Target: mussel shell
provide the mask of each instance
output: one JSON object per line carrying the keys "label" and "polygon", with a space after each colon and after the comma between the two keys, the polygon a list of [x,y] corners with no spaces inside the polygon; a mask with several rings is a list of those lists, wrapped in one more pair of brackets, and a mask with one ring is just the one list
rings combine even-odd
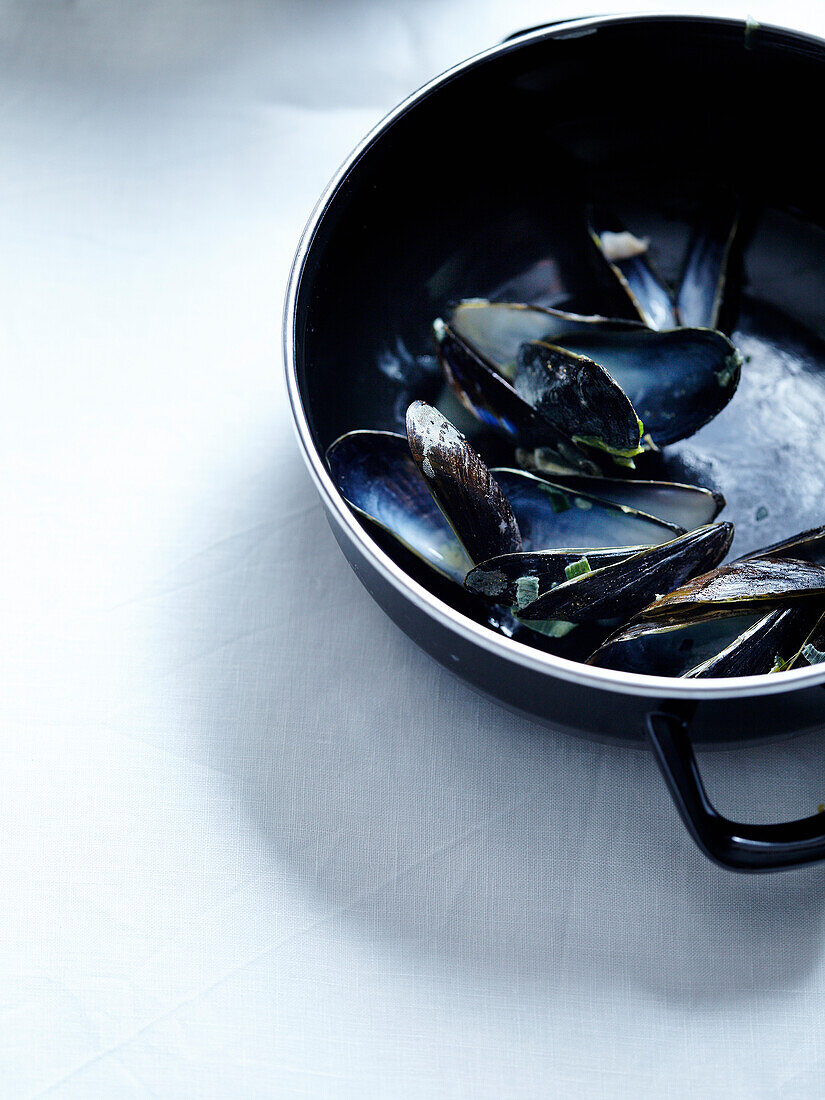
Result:
{"label": "mussel shell", "polygon": [[738,212],[732,200],[705,209],[700,226],[695,231],[689,244],[676,304],[678,318],[680,325],[713,328],[718,328],[724,299],[732,246],[738,230]]}
{"label": "mussel shell", "polygon": [[[552,588],[569,580],[565,571],[585,558],[591,570],[618,563],[648,547],[641,546],[557,549],[501,555],[480,563],[468,573],[464,580],[465,587],[470,591],[504,605],[517,606],[531,602]],[[525,599],[526,589],[532,594],[530,600]]]}
{"label": "mussel shell", "polygon": [[[443,576],[461,584],[473,564],[426,485],[424,478],[412,457],[405,436],[385,431],[357,430],[338,438],[327,451],[327,461],[335,484],[354,510],[390,535]],[[657,520],[562,487],[549,486],[545,480],[517,470],[499,469],[491,471],[499,484],[506,484],[505,492],[513,495],[513,510],[520,529],[527,534],[525,548],[588,546],[590,533],[605,547],[630,545],[634,547],[671,540],[675,529]]]}
{"label": "mussel shell", "polygon": [[570,622],[602,622],[614,620],[624,621],[649,604],[659,591],[667,591],[695,574],[705,572],[723,559],[733,538],[733,524],[724,523],[704,526],[662,545],[647,548],[629,557],[559,584],[519,610],[522,620],[564,620]]}
{"label": "mussel shell", "polygon": [[567,349],[589,357],[600,364],[623,389],[656,445],[663,446],[692,435],[717,415],[729,402],[736,390],[741,372],[741,357],[731,342],[723,334],[707,329],[684,328],[658,332],[639,328],[607,333],[594,329],[559,338],[557,343]]}
{"label": "mussel shell", "polygon": [[530,551],[588,546],[598,546],[604,548],[638,545],[649,546],[672,540],[675,534],[684,534],[683,528],[644,514],[623,505],[613,504],[586,493],[575,491],[524,471],[497,467],[491,471],[511,505],[518,522],[524,549]]}
{"label": "mussel shell", "polygon": [[[479,248],[473,247],[450,256],[450,272],[447,280],[428,280],[428,288],[435,299],[447,282],[455,284],[455,266],[461,265],[461,288],[489,288],[485,296],[491,300],[527,302],[567,310],[596,312],[608,317],[639,319],[629,298],[586,231],[578,181],[573,186],[574,193],[564,196],[557,190],[560,182],[557,177],[553,182],[552,209],[544,208],[539,219],[518,214],[501,219],[497,215],[484,226],[483,260],[479,265]],[[489,282],[489,257],[497,255],[501,281],[494,285]]]}
{"label": "mussel shell", "polygon": [[[732,397],[738,383],[742,360],[731,342],[720,333],[698,327],[654,332],[642,325],[512,303],[492,303],[481,300],[467,300],[452,308],[449,330],[476,359],[504,377],[513,378],[521,344],[541,340],[583,355],[597,362],[624,391],[657,446],[663,446],[692,434],[720,412]],[[535,445],[532,437],[511,431],[523,446]],[[495,411],[504,398],[495,393],[487,402]],[[508,405],[502,405],[511,419]]]}
{"label": "mussel shell", "polygon": [[760,619],[759,623],[741,635],[719,653],[689,670],[684,676],[691,678],[727,677],[770,673],[778,666],[792,663],[797,653],[801,641],[808,636],[812,625],[819,617],[820,609],[803,604],[788,608],[778,608]]}
{"label": "mussel shell", "polygon": [[[745,658],[749,647],[753,646],[758,654],[763,632],[769,632],[772,637],[769,648],[776,652],[776,611],[740,611],[718,608],[715,612],[669,616],[655,622],[639,622],[623,627],[608,638],[588,659],[588,664],[619,671],[671,677],[698,675],[700,670],[733,647],[741,647],[738,660]],[[791,626],[792,620],[782,619],[784,625]],[[779,609],[779,615],[784,615],[788,609]],[[768,669],[774,664],[772,653]]]}
{"label": "mussel shell", "polygon": [[[600,477],[551,468],[545,474],[536,458],[536,452],[519,449],[516,458],[527,469],[544,475],[555,484],[576,491],[580,491],[620,505],[625,505],[688,530],[710,523],[715,519],[726,503],[723,496],[706,488],[673,482]],[[825,556],[825,537],[823,543],[823,556]]]}
{"label": "mussel shell", "polygon": [[439,573],[460,585],[472,563],[429,491],[411,454],[406,439],[399,434],[376,431],[353,431],[342,436],[331,445],[326,456],[331,475],[340,492],[355,511],[388,533]]}
{"label": "mussel shell", "polygon": [[510,380],[501,373],[490,369],[490,365],[476,353],[476,349],[443,322],[435,321],[434,331],[444,374],[452,390],[469,410],[483,423],[503,431],[517,440],[539,440],[542,435],[540,422],[535,412],[514,389]]}
{"label": "mussel shell", "polygon": [[625,291],[639,316],[649,328],[656,330],[672,328],[678,324],[675,307],[669,291],[663,280],[654,269],[647,255],[647,242],[638,241],[639,249],[618,250],[612,245],[625,241],[636,241],[615,217],[601,210],[590,209],[590,235],[608,265]]}
{"label": "mussel shell", "polygon": [[774,668],[769,671],[779,671],[823,663],[825,659],[825,612],[822,605],[816,605],[813,610],[817,617],[810,629],[800,643],[796,650],[781,667]]}
{"label": "mussel shell", "polygon": [[438,410],[422,401],[415,401],[408,407],[406,419],[407,437],[411,453],[425,480],[426,484],[472,561],[479,561],[503,553],[517,552],[523,548],[518,525],[508,500],[480,457],[463,436]]}
{"label": "mussel shell", "polygon": [[563,278],[556,258],[551,255],[545,255],[489,291],[489,300],[504,301],[522,301],[545,307],[558,307],[569,300],[574,290]]}
{"label": "mussel shell", "polygon": [[568,313],[560,310],[515,302],[491,302],[485,299],[466,299],[453,306],[449,313],[449,327],[453,334],[494,370],[512,381],[515,375],[518,352],[522,344],[537,341],[557,343],[564,337],[593,330],[603,332],[632,331],[644,327],[638,322],[626,321]]}
{"label": "mussel shell", "polygon": [[820,565],[825,565],[825,526],[820,526],[797,534],[789,538],[760,549],[737,560],[742,561],[754,558],[792,558]]}
{"label": "mussel shell", "polygon": [[585,452],[569,439],[564,437],[518,394],[510,381],[477,353],[475,349],[442,321],[438,320],[433,325],[442,368],[449,386],[464,406],[482,423],[501,431],[521,444],[549,446],[574,468],[588,472],[598,472],[598,466]]}
{"label": "mussel shell", "polygon": [[543,341],[522,344],[517,359],[514,387],[519,396],[561,435],[622,457],[632,457],[642,451],[640,425],[633,407],[624,391],[599,364],[587,357]]}
{"label": "mussel shell", "polygon": [[643,611],[638,619],[646,621],[695,611],[726,607],[766,612],[771,606],[785,605],[800,600],[825,598],[825,568],[808,562],[786,558],[767,559],[751,558],[729,564],[695,577],[659,598]]}
{"label": "mussel shell", "polygon": [[[531,624],[521,622],[508,606],[483,599],[456,583],[456,578],[438,572],[418,554],[412,552],[393,535],[374,522],[370,522],[371,533],[376,543],[413,579],[424,586],[431,594],[473,621],[505,637],[569,660],[583,661],[604,638],[609,631],[601,627],[580,626],[569,632],[555,630],[550,635]],[[464,553],[452,531],[447,531],[459,552]]]}

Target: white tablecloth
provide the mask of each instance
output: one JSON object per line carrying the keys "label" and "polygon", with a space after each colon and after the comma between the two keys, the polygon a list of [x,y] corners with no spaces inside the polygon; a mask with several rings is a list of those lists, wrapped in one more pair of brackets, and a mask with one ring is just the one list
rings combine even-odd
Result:
{"label": "white tablecloth", "polygon": [[[312,3],[8,0],[0,2],[0,338],[2,365],[0,776],[0,1096],[69,1097],[822,1097],[825,1088],[825,873],[821,868],[768,877],[734,877],[703,860],[684,833],[648,754],[571,740],[500,711],[445,674],[384,618],[347,567],[328,530],[292,437],[281,376],[279,323],[286,273],[301,228],[326,180],[366,129],[423,80],[515,29],[590,7],[584,3],[472,0]],[[825,798],[822,737],[703,758],[712,794],[730,811],[755,818],[807,813]],[[815,3],[756,3],[752,15],[823,31],[825,18]]]}

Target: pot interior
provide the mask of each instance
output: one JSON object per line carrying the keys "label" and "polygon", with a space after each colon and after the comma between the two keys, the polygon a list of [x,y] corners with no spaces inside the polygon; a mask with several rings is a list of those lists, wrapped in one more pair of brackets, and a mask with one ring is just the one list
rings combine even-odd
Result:
{"label": "pot interior", "polygon": [[[739,390],[725,410],[696,435],[644,460],[638,475],[699,483],[723,493],[728,503],[720,518],[735,522],[734,556],[825,522],[822,493],[825,454],[825,189],[818,143],[812,140],[810,106],[820,101],[825,53],[813,40],[781,31],[701,18],[621,19],[513,43],[508,50],[463,69],[397,116],[351,167],[323,214],[306,257],[296,300],[296,361],[300,390],[315,445],[321,455],[338,435],[358,427],[403,431],[405,407],[416,398],[429,399],[457,420],[462,410],[445,392],[434,362],[430,325],[452,299],[492,295],[551,256],[568,296],[562,307],[592,312],[581,262],[584,201],[606,204],[639,235],[650,236],[652,257],[666,279],[676,279],[692,225],[719,193],[734,192],[740,201],[746,232],[728,330],[745,359]],[[387,539],[380,545],[416,579],[460,611],[477,619],[487,612]],[[465,417],[459,421],[491,464],[512,462],[512,447]]]}

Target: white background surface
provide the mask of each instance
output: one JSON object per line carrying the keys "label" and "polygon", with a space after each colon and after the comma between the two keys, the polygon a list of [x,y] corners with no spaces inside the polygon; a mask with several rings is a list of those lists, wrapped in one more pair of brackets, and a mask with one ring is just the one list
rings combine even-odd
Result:
{"label": "white background surface", "polygon": [[[521,26],[587,10],[590,4],[437,0],[416,3],[90,2],[3,0],[0,10],[0,326],[2,443],[0,613],[0,1094],[4,1097],[822,1097],[825,1088],[825,873],[821,868],[766,878],[730,877],[692,849],[647,754],[572,741],[500,712],[448,677],[389,624],[358,584],[333,542],[293,442],[280,375],[280,310],[288,267],[300,230],[325,182],[366,129],[426,78]],[[821,736],[704,759],[711,791],[731,811],[763,818],[810,812],[825,796]],[[752,15],[823,32],[825,18],[812,2],[753,3]]]}

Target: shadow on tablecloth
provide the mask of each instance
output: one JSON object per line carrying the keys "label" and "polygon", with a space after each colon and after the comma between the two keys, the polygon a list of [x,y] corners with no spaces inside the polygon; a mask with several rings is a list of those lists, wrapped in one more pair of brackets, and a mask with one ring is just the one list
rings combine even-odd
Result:
{"label": "shadow on tablecloth", "polygon": [[[443,671],[390,623],[359,584],[339,552],[296,453],[274,477],[258,471],[241,531],[209,550],[178,577],[187,590],[186,610],[198,605],[197,623],[169,607],[180,648],[180,673],[202,734],[204,756],[228,775],[240,813],[255,823],[270,861],[315,894],[327,918],[368,943],[394,946],[408,958],[480,981],[602,990],[636,986],[671,1002],[730,1003],[793,988],[818,964],[823,936],[824,867],[763,877],[735,876],[717,868],[698,853],[679,822],[649,754],[558,735],[489,704]],[[782,744],[708,756],[705,765],[713,792],[728,811],[765,820],[810,812],[810,802],[821,800],[821,737],[806,737]]]}

